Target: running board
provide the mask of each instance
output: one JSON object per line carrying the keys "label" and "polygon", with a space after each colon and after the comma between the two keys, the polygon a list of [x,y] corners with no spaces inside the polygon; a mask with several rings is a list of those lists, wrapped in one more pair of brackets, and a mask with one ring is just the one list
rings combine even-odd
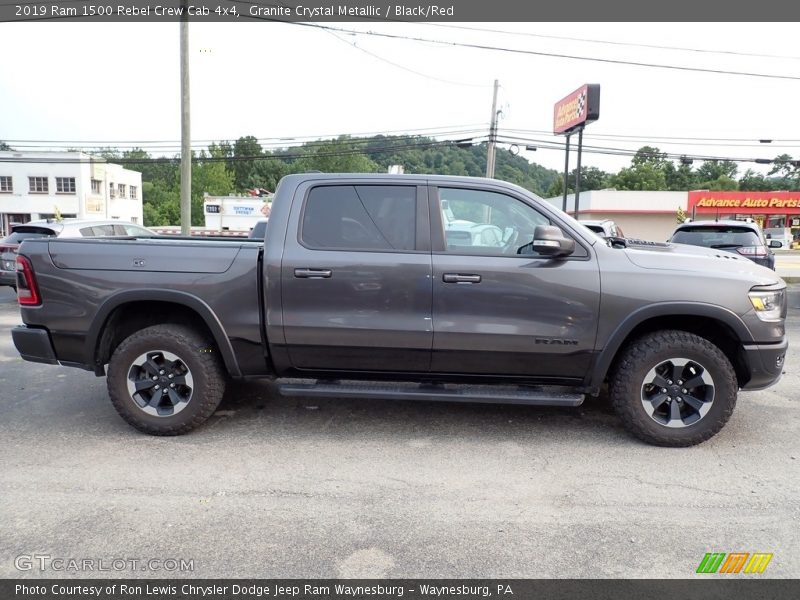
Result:
{"label": "running board", "polygon": [[568,388],[509,385],[423,384],[399,382],[374,382],[318,380],[304,380],[280,380],[277,387],[280,395],[293,397],[362,398],[378,399],[462,402],[574,407],[579,406],[584,402],[584,395]]}

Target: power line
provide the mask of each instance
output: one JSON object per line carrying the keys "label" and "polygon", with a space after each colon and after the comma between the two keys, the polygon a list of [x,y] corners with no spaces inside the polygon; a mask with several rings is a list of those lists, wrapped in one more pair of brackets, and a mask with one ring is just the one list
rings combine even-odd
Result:
{"label": "power line", "polygon": [[[488,124],[483,122],[458,125],[445,125],[436,127],[404,129],[349,133],[348,136],[366,136],[387,135],[397,133],[404,133],[410,137],[416,135],[444,135],[451,134],[458,135],[466,132],[488,130]],[[124,144],[140,146],[145,145],[168,144],[178,145],[181,140],[87,140],[65,139],[52,140],[32,139],[2,139],[7,143],[35,143],[62,144],[66,147],[79,144],[95,146]],[[336,133],[297,136],[269,137],[258,138],[254,136],[256,141],[262,145],[279,145],[288,141],[300,141],[306,139],[334,138],[344,134]],[[202,143],[206,144],[227,142],[232,143],[251,136],[241,136],[236,139],[214,139],[194,140],[195,143]]]}
{"label": "power line", "polygon": [[428,26],[460,30],[465,30],[490,33],[495,33],[516,36],[560,40],[609,45],[676,51],[682,51],[709,54],[719,54],[748,57],[795,60],[800,60],[800,56],[779,55],[771,54],[753,53],[729,50],[719,50],[637,43],[553,35],[527,32],[517,32],[505,30],[482,28],[447,24],[422,22],[417,24]]}
{"label": "power line", "polygon": [[355,42],[351,43],[339,36],[334,31],[325,31],[343,43],[389,65],[427,79],[447,84],[468,87],[473,87],[484,88],[488,85],[453,81],[441,78],[420,72],[395,62],[389,60],[359,46]]}
{"label": "power line", "polygon": [[[800,81],[800,76],[782,75],[697,67],[664,64],[574,55],[504,47],[482,44],[440,40],[404,35],[385,33],[373,31],[361,31],[305,22],[291,22],[263,17],[246,16],[250,19],[281,23],[301,27],[305,27],[338,32],[354,35],[365,35],[396,40],[411,41],[489,51],[575,60],[579,60],[612,64],[682,71],[765,78],[773,79]],[[232,0],[246,4],[253,4],[242,0]]]}
{"label": "power line", "polygon": [[[432,141],[410,144],[404,144],[366,149],[362,148],[326,152],[274,154],[270,155],[231,157],[193,157],[193,161],[199,163],[259,161],[282,160],[344,156],[368,153],[372,154],[389,153],[407,149],[440,147],[454,145],[455,141]],[[728,161],[740,163],[757,163],[761,164],[774,162],[770,159],[697,155],[691,155],[672,153],[644,153],[621,148],[585,145],[582,151],[589,154],[620,156],[650,155],[677,160],[684,158],[702,161]],[[498,142],[505,144],[536,144],[538,149],[564,151],[565,144],[542,139],[502,136],[498,136]],[[0,163],[33,164],[90,164],[93,159],[46,159],[34,160],[18,158],[0,158]],[[125,159],[121,158],[118,162],[133,164],[178,163],[179,158],[147,158]],[[474,139],[473,145],[483,143],[484,139]]]}
{"label": "power line", "polygon": [[[632,140],[641,140],[645,141],[655,139],[662,140],[678,140],[682,141],[686,140],[701,141],[721,141],[732,142],[741,141],[748,142],[753,141],[756,137],[744,138],[733,138],[678,136],[638,135],[630,134],[586,133],[584,137],[601,138],[629,138]],[[552,135],[552,131],[545,130],[523,129],[505,128],[506,131]],[[800,139],[778,138],[770,138],[769,143],[780,142],[800,142]],[[760,144],[761,146],[768,147],[768,144]]]}
{"label": "power line", "polygon": [[[681,46],[673,46],[650,44],[565,36],[527,32],[516,32],[507,30],[428,22],[415,22],[414,25],[421,25],[425,26],[459,30],[493,33],[512,36],[550,39],[619,46],[657,49],[662,50],[692,52],[706,54],[718,54],[735,56],[776,59],[800,60],[800,56],[785,55],[762,53],[753,53],[731,50],[725,50],[705,49]],[[241,4],[270,7],[287,6],[296,9],[296,5],[288,5],[278,0],[277,4],[262,3],[245,0],[229,0],[232,2]],[[400,19],[369,17],[363,17],[367,21],[384,22],[409,23],[408,21]]]}
{"label": "power line", "polygon": [[[290,154],[292,153],[250,156],[214,157],[216,156],[193,157],[193,161],[199,163],[283,160],[293,160],[303,158],[312,158],[342,156],[368,153],[372,154],[389,153],[407,149],[426,148],[454,145],[456,141],[430,141],[372,148],[357,148],[336,151]],[[80,159],[45,158],[34,160],[28,158],[0,157],[0,163],[29,164],[90,164],[99,160],[96,158]],[[149,164],[171,162],[178,163],[181,157],[139,158],[120,158],[110,160],[128,164]],[[473,140],[479,142],[483,140]]]}
{"label": "power line", "polygon": [[[697,146],[756,147],[767,149],[774,148],[799,148],[794,144],[784,144],[775,142],[800,142],[800,139],[771,139],[769,144],[741,144],[735,142],[750,142],[755,138],[742,138],[694,137],[618,134],[604,133],[592,134],[586,133],[585,139],[613,139],[620,142],[642,143],[648,145],[657,140],[659,144]],[[83,140],[33,140],[11,139],[6,141],[14,144],[15,148],[73,148],[77,146],[94,149],[135,149],[159,151],[179,150],[178,142],[159,141]],[[263,147],[285,148],[296,147],[302,144],[308,147],[336,144],[363,144],[373,142],[375,137],[348,137],[342,140],[323,136],[292,136],[283,138],[254,138],[257,143]],[[388,135],[392,140],[411,139],[419,137],[464,136],[486,132],[485,125],[479,129],[449,129],[444,126],[440,129],[432,128],[394,131],[420,132],[400,136]],[[549,131],[543,130],[504,127],[503,132],[511,133],[546,135],[555,139],[560,139]],[[195,140],[192,147],[205,150],[207,144],[219,145],[232,143],[231,139],[219,140]],[[374,133],[354,133],[347,136],[382,135],[392,132]],[[304,139],[315,139],[304,143]],[[425,136],[421,132],[428,132]]]}
{"label": "power line", "polygon": [[[749,162],[762,164],[775,162],[771,159],[705,155],[681,153],[657,152],[644,152],[629,149],[589,145],[583,145],[583,153],[619,156],[634,156],[641,155],[653,157],[662,157],[677,160],[684,158],[701,161],[716,161]],[[529,138],[502,136],[499,142],[512,145],[529,144],[536,144],[537,149],[556,150],[564,152],[566,144],[547,140]]]}
{"label": "power line", "polygon": [[[278,152],[292,148],[312,149],[321,147],[354,146],[361,151],[371,150],[366,146],[381,141],[373,137],[366,138],[356,138],[320,140],[291,144],[281,144],[271,148],[258,145],[266,151]],[[175,146],[170,147],[134,146],[85,146],[77,148],[76,151],[99,154],[105,151],[121,151],[128,152],[139,150],[150,153],[180,154],[180,149]],[[479,130],[466,130],[448,133],[448,137],[456,137],[456,139],[442,139],[436,140],[444,143],[458,141],[466,137],[472,139],[486,134],[484,129]],[[409,136],[387,136],[383,141],[398,145],[398,142],[431,139],[429,136],[411,135]],[[23,144],[16,144],[12,152],[47,152],[46,148],[54,149],[54,146],[31,146]],[[211,147],[221,148],[220,144],[212,144],[208,148],[198,145],[193,145],[192,150],[199,152],[212,151]],[[130,160],[124,156],[111,157],[111,160]],[[63,148],[75,148],[70,145],[54,151],[63,151]],[[232,150],[235,146],[229,146]]]}

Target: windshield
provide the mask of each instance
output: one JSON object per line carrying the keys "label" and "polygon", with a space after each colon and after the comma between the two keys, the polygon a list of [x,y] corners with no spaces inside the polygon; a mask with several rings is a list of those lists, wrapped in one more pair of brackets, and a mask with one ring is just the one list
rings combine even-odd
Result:
{"label": "windshield", "polygon": [[748,246],[761,246],[760,238],[752,229],[741,227],[731,226],[729,227],[698,227],[682,229],[674,233],[671,242],[715,248],[734,248]]}

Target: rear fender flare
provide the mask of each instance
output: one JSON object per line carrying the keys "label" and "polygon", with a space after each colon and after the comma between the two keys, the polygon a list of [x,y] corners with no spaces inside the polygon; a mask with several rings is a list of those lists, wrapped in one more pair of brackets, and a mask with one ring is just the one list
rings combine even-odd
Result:
{"label": "rear fender flare", "polygon": [[140,289],[132,291],[123,291],[110,296],[98,309],[87,335],[86,344],[86,364],[94,366],[96,362],[96,354],[98,343],[106,325],[109,317],[116,309],[123,305],[141,302],[166,302],[183,306],[197,314],[203,321],[211,333],[226,367],[231,376],[240,376],[241,374],[231,343],[221,323],[214,312],[204,301],[193,295],[180,291],[157,289]]}

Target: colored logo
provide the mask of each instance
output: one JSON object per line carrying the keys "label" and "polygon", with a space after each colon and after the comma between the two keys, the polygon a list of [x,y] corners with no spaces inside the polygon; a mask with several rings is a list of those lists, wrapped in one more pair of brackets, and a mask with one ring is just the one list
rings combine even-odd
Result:
{"label": "colored logo", "polygon": [[764,572],[773,556],[773,553],[754,553],[739,552],[735,553],[706,553],[695,572],[706,574],[737,574],[741,573],[752,574],[760,574]]}

